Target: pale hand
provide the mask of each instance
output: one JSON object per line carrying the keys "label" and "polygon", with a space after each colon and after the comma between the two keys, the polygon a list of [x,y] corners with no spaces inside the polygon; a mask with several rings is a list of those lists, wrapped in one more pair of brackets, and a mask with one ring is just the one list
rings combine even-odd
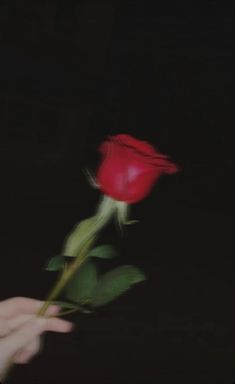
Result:
{"label": "pale hand", "polygon": [[55,317],[59,313],[59,308],[53,305],[49,307],[48,311],[44,317],[37,317],[36,315],[43,304],[43,302],[38,300],[21,297],[15,297],[0,302],[0,379],[1,381],[1,376],[9,359],[12,359],[14,363],[21,364],[25,364],[29,362],[33,356],[39,352],[40,348],[40,337],[45,331],[50,331],[66,333],[71,331],[73,327],[72,323]]}

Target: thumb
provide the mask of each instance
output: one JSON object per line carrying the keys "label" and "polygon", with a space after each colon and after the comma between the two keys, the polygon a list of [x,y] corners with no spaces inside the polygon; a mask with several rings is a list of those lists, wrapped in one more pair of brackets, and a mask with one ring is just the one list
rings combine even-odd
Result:
{"label": "thumb", "polygon": [[31,342],[35,337],[40,335],[45,329],[45,328],[47,321],[45,318],[35,318],[30,320],[26,323],[20,328],[14,331],[8,336],[5,339],[5,351],[8,356],[12,356],[13,355],[20,349]]}

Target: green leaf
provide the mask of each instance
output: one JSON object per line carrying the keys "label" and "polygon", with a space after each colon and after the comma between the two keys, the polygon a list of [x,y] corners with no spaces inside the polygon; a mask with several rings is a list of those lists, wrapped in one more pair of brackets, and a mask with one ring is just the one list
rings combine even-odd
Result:
{"label": "green leaf", "polygon": [[63,269],[64,265],[64,257],[62,256],[56,256],[52,258],[47,262],[45,269],[45,270],[50,271],[58,271],[62,269]]}
{"label": "green leaf", "polygon": [[109,259],[113,258],[117,256],[117,252],[112,246],[108,245],[102,245],[94,248],[89,252],[88,256],[91,257],[95,257],[103,259]]}
{"label": "green leaf", "polygon": [[67,299],[80,304],[85,304],[90,302],[93,294],[94,289],[97,283],[97,270],[95,264],[91,261],[86,261],[80,268],[72,279],[65,288],[64,295]]}
{"label": "green leaf", "polygon": [[132,287],[133,285],[138,283],[144,281],[146,278],[143,272],[139,269],[133,266],[126,265],[128,266],[122,266],[114,269],[104,274],[99,280],[93,295],[92,301],[92,305],[96,307],[104,305],[112,301],[117,298]]}

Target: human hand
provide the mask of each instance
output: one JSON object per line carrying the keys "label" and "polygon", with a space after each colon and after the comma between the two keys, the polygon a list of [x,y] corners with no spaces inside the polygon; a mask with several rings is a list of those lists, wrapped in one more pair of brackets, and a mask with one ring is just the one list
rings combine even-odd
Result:
{"label": "human hand", "polygon": [[37,317],[37,313],[43,304],[42,301],[21,297],[15,297],[0,302],[0,378],[9,359],[18,364],[24,364],[30,361],[33,356],[39,352],[40,348],[40,335],[47,331],[51,331],[64,333],[72,331],[72,323],[55,317],[59,311],[59,306],[51,305],[46,313],[45,317]]}

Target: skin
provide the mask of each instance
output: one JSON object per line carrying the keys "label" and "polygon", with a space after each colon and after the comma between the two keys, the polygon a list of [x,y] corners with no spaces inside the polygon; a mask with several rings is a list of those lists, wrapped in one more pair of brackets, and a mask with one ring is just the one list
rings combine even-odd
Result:
{"label": "skin", "polygon": [[13,359],[13,362],[19,364],[27,364],[40,350],[40,337],[44,332],[49,331],[64,333],[70,332],[73,328],[73,324],[69,322],[56,317],[59,311],[58,307],[53,305],[49,307],[45,317],[37,317],[36,314],[44,302],[38,300],[21,297],[15,297],[0,302],[0,379],[9,359]]}

